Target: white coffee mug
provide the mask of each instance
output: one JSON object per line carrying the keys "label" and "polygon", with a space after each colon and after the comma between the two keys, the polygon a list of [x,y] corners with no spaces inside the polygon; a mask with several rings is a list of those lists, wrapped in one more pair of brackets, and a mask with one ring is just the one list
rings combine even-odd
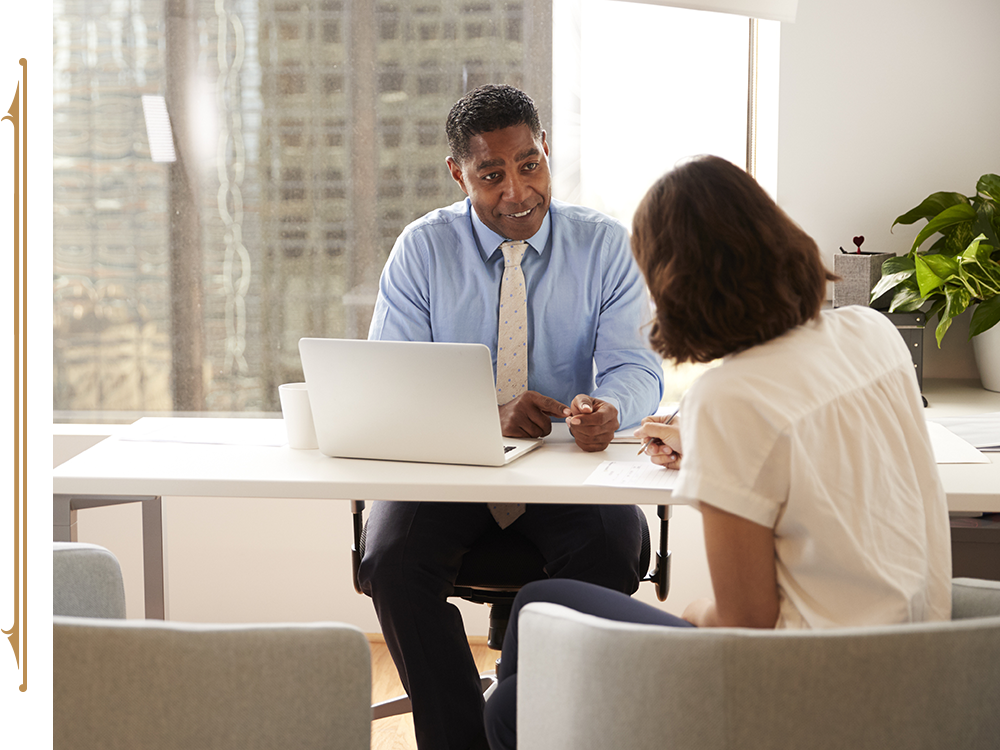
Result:
{"label": "white coffee mug", "polygon": [[286,428],[289,447],[295,449],[313,450],[318,448],[315,430],[306,383],[287,383],[279,386],[279,396],[283,418]]}

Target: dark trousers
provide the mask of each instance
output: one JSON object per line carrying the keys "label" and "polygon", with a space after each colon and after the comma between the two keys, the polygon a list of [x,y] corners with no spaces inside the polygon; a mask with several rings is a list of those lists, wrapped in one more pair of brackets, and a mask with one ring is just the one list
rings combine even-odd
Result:
{"label": "dark trousers", "polygon": [[522,607],[534,601],[550,602],[610,620],[677,627],[693,627],[689,622],[618,592],[571,580],[548,580],[531,583],[522,588],[515,599],[504,641],[498,678],[499,682],[485,708],[485,721],[490,750],[516,750],[516,714],[518,635],[517,617]]}
{"label": "dark trousers", "polygon": [[[484,503],[374,502],[368,521],[365,552],[359,572],[362,589],[372,598],[386,642],[412,706],[417,745],[422,750],[465,750],[471,747],[485,747],[482,698],[479,677],[458,608],[448,602],[463,556],[479,537],[497,525]],[[510,527],[533,542],[547,561],[545,571],[550,578],[572,578],[630,594],[638,588],[641,533],[636,506],[531,505]]]}

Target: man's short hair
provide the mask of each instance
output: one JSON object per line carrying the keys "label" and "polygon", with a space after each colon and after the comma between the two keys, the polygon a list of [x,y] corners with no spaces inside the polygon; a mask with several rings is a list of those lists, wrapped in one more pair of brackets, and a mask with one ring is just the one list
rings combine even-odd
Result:
{"label": "man's short hair", "polygon": [[537,139],[541,134],[541,127],[537,110],[532,99],[519,89],[503,84],[486,84],[475,89],[458,100],[449,113],[446,124],[446,131],[452,156],[459,164],[470,156],[470,139],[475,136],[518,125],[527,125]]}
{"label": "man's short hair", "polygon": [[664,175],[650,188],[633,216],[632,248],[657,308],[649,342],[661,355],[677,362],[708,362],[771,340],[818,315],[824,300],[827,281],[838,279],[825,268],[816,243],[783,212],[747,172],[719,157],[709,156],[692,159]]}

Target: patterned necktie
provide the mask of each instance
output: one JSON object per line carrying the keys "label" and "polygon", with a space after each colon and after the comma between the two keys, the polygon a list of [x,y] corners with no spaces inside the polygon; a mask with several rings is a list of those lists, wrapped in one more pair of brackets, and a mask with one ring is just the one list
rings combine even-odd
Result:
{"label": "patterned necktie", "polygon": [[[527,320],[525,280],[520,263],[528,244],[522,241],[506,241],[499,246],[504,256],[505,266],[500,292],[497,349],[497,401],[501,406],[527,391]],[[489,509],[501,528],[506,528],[524,512],[525,506],[519,503],[489,503]]]}

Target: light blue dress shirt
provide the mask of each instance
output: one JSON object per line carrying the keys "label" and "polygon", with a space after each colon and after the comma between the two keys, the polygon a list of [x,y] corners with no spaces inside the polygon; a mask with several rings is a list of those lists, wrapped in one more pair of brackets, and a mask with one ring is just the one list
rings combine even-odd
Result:
{"label": "light blue dress shirt", "polygon": [[[528,388],[568,404],[579,393],[589,394],[616,406],[622,428],[633,426],[657,409],[663,389],[661,360],[648,346],[642,328],[652,317],[644,282],[631,254],[627,230],[621,223],[598,212],[553,200],[538,232],[530,240],[522,262],[528,301]],[[428,214],[407,226],[397,240],[380,278],[379,292],[369,333],[369,339],[483,343],[491,350],[495,374],[500,283],[505,263],[499,245],[506,239],[483,225],[468,199]]]}

